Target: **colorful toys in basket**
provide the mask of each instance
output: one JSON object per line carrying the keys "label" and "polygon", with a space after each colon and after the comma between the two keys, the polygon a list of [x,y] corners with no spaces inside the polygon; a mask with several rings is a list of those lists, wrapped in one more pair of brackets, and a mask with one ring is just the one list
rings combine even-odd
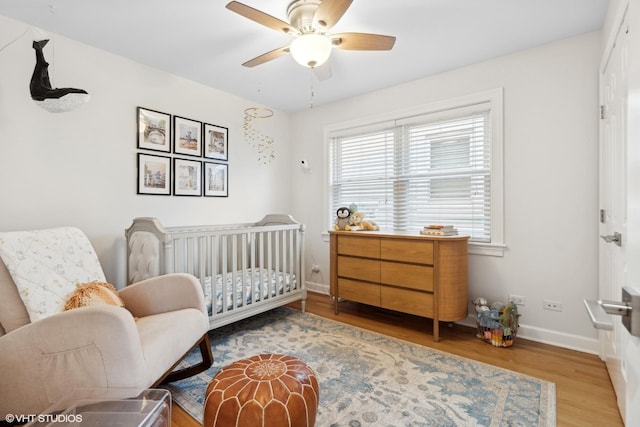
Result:
{"label": "colorful toys in basket", "polygon": [[482,297],[478,297],[473,300],[476,310],[476,318],[478,330],[477,337],[482,339],[497,347],[508,347],[512,345],[519,325],[519,317],[517,305],[512,302],[506,304],[499,302],[495,302],[489,307],[486,299]]}

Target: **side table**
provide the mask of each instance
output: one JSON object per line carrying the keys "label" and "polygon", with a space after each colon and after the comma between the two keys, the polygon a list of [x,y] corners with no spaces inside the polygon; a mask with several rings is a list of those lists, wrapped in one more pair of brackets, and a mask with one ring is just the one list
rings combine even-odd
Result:
{"label": "side table", "polygon": [[167,390],[155,389],[150,389],[139,392],[139,390],[115,389],[104,390],[96,389],[83,389],[75,392],[53,405],[42,414],[36,415],[27,426],[32,427],[76,427],[81,425],[100,426],[161,427],[171,427],[171,395]]}

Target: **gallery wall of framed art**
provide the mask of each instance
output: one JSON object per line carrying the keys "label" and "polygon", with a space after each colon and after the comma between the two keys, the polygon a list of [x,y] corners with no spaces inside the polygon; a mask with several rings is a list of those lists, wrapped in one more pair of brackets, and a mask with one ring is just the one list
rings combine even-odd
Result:
{"label": "gallery wall of framed art", "polygon": [[143,195],[160,195],[220,197],[228,197],[229,175],[228,153],[229,137],[229,128],[141,107],[137,107],[137,193]]}

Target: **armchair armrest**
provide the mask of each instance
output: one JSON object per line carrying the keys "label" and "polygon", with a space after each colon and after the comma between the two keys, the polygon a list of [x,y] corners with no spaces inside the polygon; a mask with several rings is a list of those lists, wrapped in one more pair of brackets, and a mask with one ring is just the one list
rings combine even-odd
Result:
{"label": "armchair armrest", "polygon": [[176,273],[149,278],[125,287],[119,290],[119,294],[124,301],[127,309],[135,316],[140,317],[188,308],[195,308],[203,312],[204,317],[208,318],[203,292],[199,280],[191,274]]}
{"label": "armchair armrest", "polygon": [[111,306],[95,306],[76,309],[56,314],[21,327],[0,337],[0,390],[11,391],[0,398],[0,416],[9,413],[33,414],[41,412],[54,402],[67,395],[76,388],[146,388],[154,381],[148,372],[135,322],[130,313],[121,307]]}

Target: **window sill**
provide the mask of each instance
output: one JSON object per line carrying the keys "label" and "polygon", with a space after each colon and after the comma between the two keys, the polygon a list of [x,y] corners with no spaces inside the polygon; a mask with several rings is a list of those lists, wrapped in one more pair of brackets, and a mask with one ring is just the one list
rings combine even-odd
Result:
{"label": "window sill", "polygon": [[470,242],[468,245],[468,254],[501,257],[504,255],[504,250],[506,249],[506,245],[502,244],[490,244],[484,243]]}

